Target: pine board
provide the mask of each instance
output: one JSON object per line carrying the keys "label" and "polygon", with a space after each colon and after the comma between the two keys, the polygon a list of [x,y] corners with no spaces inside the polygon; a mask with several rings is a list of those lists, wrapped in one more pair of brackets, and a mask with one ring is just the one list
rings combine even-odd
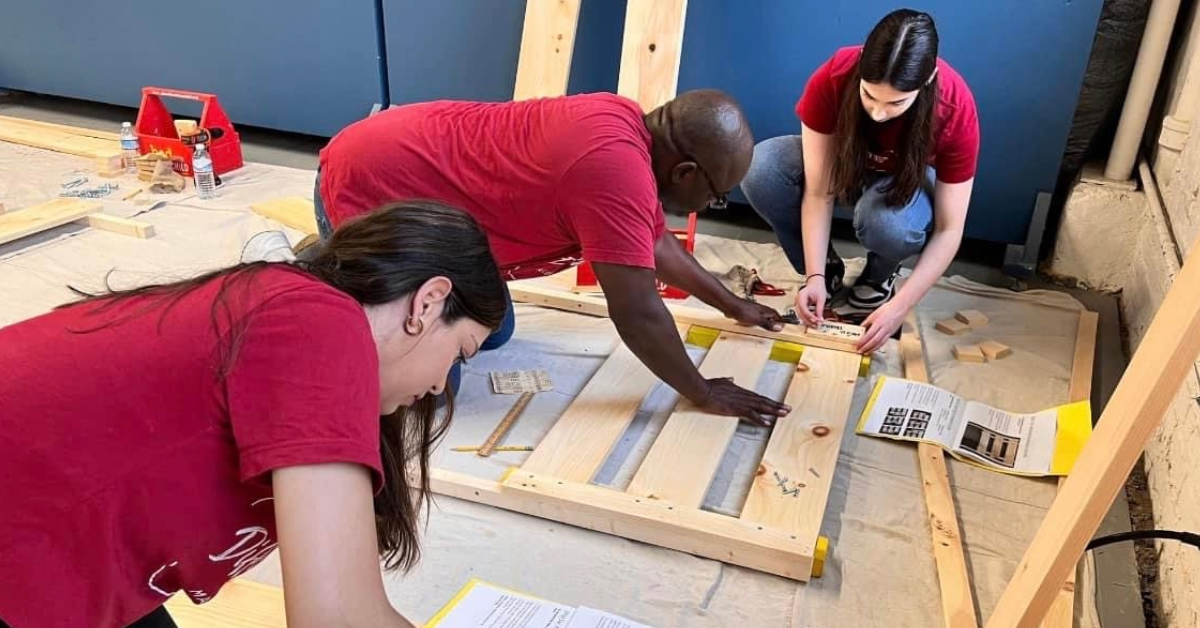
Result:
{"label": "pine board", "polygon": [[60,198],[34,206],[13,211],[0,215],[0,245],[72,222],[100,210],[102,206],[97,202],[71,198]]}
{"label": "pine board", "polygon": [[201,605],[195,605],[182,593],[177,593],[168,600],[165,606],[179,628],[287,628],[283,591],[278,588],[241,579],[234,579],[223,586],[218,594],[211,601]]}
{"label": "pine board", "polygon": [[567,88],[580,9],[581,0],[527,0],[513,100],[518,100],[565,95]]}
{"label": "pine board", "polygon": [[317,234],[318,230],[313,202],[309,199],[301,197],[287,197],[260,202],[252,205],[251,210],[258,214],[306,234]]}
{"label": "pine board", "polygon": [[653,110],[676,96],[687,6],[687,0],[628,0],[617,93],[637,101],[645,111]]}

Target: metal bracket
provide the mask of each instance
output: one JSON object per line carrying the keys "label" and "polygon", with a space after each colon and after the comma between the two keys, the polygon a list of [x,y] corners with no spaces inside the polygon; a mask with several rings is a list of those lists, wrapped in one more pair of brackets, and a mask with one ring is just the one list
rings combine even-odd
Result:
{"label": "metal bracket", "polygon": [[1015,279],[1015,289],[1023,290],[1023,280],[1032,276],[1036,270],[1040,251],[1051,202],[1052,194],[1045,192],[1038,192],[1025,243],[1021,245],[1010,244],[1006,248],[1003,273]]}

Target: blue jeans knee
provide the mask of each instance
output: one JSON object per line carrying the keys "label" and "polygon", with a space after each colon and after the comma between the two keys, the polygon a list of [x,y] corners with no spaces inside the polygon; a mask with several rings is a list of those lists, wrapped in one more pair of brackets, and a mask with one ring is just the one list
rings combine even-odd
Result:
{"label": "blue jeans knee", "polygon": [[893,265],[897,266],[906,259],[921,252],[925,245],[933,224],[932,188],[933,172],[931,167],[926,187],[920,188],[905,207],[891,207],[887,205],[884,188],[891,181],[891,177],[881,177],[869,185],[856,205],[854,213],[854,226],[858,240],[865,248]]}
{"label": "blue jeans knee", "polygon": [[804,169],[801,137],[796,134],[766,139],[755,146],[752,162],[749,171],[740,184],[741,190],[752,207],[770,226],[789,261],[798,273],[803,273],[805,268],[799,209],[804,187]]}

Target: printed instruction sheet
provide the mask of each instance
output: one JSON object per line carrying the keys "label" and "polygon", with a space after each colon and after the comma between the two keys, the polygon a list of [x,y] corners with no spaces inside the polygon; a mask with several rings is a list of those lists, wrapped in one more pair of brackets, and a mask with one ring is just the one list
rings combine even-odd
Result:
{"label": "printed instruction sheet", "polygon": [[652,628],[645,625],[606,612],[584,607],[577,608],[548,601],[493,585],[477,579],[471,579],[441,611],[425,624],[425,628]]}

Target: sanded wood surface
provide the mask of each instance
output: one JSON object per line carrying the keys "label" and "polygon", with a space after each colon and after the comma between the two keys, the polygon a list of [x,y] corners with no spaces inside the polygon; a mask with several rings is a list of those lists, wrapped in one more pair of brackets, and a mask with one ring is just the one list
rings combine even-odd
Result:
{"label": "sanded wood surface", "polygon": [[[714,415],[699,410],[686,401],[682,401],[679,408],[668,419],[627,489],[629,493],[667,501],[682,507],[698,508],[735,431],[739,418]],[[753,389],[770,355],[772,343],[764,339],[723,332],[704,358],[699,368],[700,374],[706,378],[734,377],[734,382],[745,388]]]}
{"label": "sanded wood surface", "polygon": [[[659,381],[622,342],[618,341],[615,348],[523,464],[521,468],[527,472],[583,483],[590,482],[628,427],[651,388]],[[680,336],[686,336],[688,325],[679,325]]]}
{"label": "sanded wood surface", "polygon": [[[804,345],[850,352],[855,352],[854,343],[848,339],[823,337],[812,334],[802,325],[785,325],[782,331],[776,332],[757,327],[744,326],[716,311],[670,303],[665,304],[677,323],[695,325],[726,332],[775,340],[781,340]],[[513,301],[584,314],[604,317],[608,316],[608,304],[601,298],[540,286],[525,282],[515,282],[508,285]]]}
{"label": "sanded wood surface", "polygon": [[[961,535],[948,475],[948,470],[943,450],[937,445],[921,442],[918,446],[918,461],[932,537],[933,553],[941,591],[944,625],[949,628],[976,628],[978,624]],[[910,313],[903,326],[900,347],[906,379],[919,382],[930,383],[915,315]]]}
{"label": "sanded wood surface", "polygon": [[[1078,326],[1068,394],[1068,402],[1076,402],[1089,400],[1091,396],[1091,386],[1094,364],[1099,315],[1095,312],[1085,310],[1081,313]],[[1076,576],[1076,571],[1072,570],[1056,596],[1042,624],[1042,628],[1071,628],[1073,624]],[[1058,480],[1060,489],[1067,478],[1063,477]]]}
{"label": "sanded wood surface", "polygon": [[1043,521],[987,624],[988,628],[1032,628],[1040,623],[1126,480],[1128,474],[1178,392],[1184,376],[1191,371],[1200,349],[1200,255],[1190,255],[1174,280],[1124,374],[1103,411],[1092,434]]}
{"label": "sanded wood surface", "polygon": [[645,111],[650,111],[675,97],[677,87],[687,6],[687,0],[628,0],[617,93],[637,101]]}
{"label": "sanded wood surface", "polygon": [[736,518],[696,509],[689,509],[607,488],[531,474],[518,470],[501,483],[441,469],[432,469],[431,488],[437,493],[598,531],[801,581],[811,579],[812,557],[815,540],[743,522]]}
{"label": "sanded wood surface", "polygon": [[307,234],[317,234],[318,230],[313,202],[309,199],[301,197],[287,197],[251,204],[251,210],[265,217]]}
{"label": "sanded wood surface", "polygon": [[540,97],[562,96],[566,93],[572,60],[581,0],[527,0],[513,100],[522,100]]}
{"label": "sanded wood surface", "polygon": [[13,211],[0,215],[0,245],[9,242],[78,220],[100,210],[102,206],[97,202],[71,198],[60,198],[34,206]]}
{"label": "sanded wood surface", "polygon": [[741,515],[742,520],[815,538],[819,533],[853,396],[860,359],[852,354],[816,348],[807,348],[789,386],[785,401],[793,410],[789,416],[779,419],[773,429],[757,475],[752,485]]}
{"label": "sanded wood surface", "polygon": [[120,154],[119,140],[94,137],[95,132],[78,128],[30,121],[8,117],[0,117],[0,140],[63,153],[92,158],[106,158]]}
{"label": "sanded wood surface", "polygon": [[195,605],[182,593],[177,593],[168,600],[165,606],[179,628],[287,628],[283,591],[279,588],[241,579],[234,579],[223,586],[218,594],[210,601],[201,605]]}

